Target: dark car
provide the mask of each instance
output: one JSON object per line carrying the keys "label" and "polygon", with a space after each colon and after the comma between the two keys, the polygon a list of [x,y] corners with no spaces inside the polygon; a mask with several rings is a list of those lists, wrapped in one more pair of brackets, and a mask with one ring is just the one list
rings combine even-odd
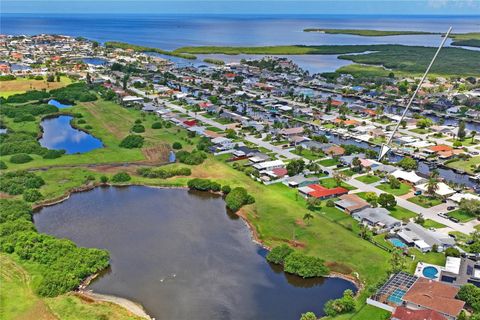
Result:
{"label": "dark car", "polygon": [[453,222],[457,223],[460,221],[458,219],[453,217],[449,217],[449,220]]}
{"label": "dark car", "polygon": [[449,211],[451,211],[455,209],[455,207],[453,206],[448,206],[447,209]]}

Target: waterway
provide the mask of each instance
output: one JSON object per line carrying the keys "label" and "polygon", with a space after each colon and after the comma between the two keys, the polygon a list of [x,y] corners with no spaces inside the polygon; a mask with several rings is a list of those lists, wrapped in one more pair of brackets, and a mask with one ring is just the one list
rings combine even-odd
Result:
{"label": "waterway", "polygon": [[80,246],[106,248],[111,254],[111,267],[89,286],[96,292],[117,295],[142,303],[149,314],[157,319],[256,319],[298,320],[301,313],[313,311],[321,317],[324,303],[330,299],[340,297],[345,289],[356,289],[351,282],[337,278],[320,278],[308,280],[286,274],[278,267],[270,265],[264,258],[266,251],[251,240],[251,234],[245,223],[235,215],[227,212],[222,197],[179,189],[162,189],[136,186],[119,188],[112,187],[98,188],[88,192],[75,194],[65,202],[43,209],[33,217],[38,231],[73,240]]}
{"label": "waterway", "polygon": [[50,149],[61,150],[65,150],[67,154],[84,153],[99,148],[103,147],[102,141],[99,139],[85,132],[72,127],[70,122],[74,118],[70,116],[59,116],[57,117],[44,119],[41,123],[43,131],[42,137],[39,141],[42,146]]}

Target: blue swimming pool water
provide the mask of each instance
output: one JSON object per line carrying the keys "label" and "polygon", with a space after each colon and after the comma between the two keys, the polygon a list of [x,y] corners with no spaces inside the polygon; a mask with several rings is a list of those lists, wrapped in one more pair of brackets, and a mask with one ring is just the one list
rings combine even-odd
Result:
{"label": "blue swimming pool water", "polygon": [[392,294],[388,297],[388,301],[398,305],[401,305],[403,301],[402,299],[406,292],[405,290],[399,289],[395,289]]}
{"label": "blue swimming pool water", "polygon": [[404,243],[400,240],[396,238],[391,238],[389,239],[388,239],[395,247],[402,248],[406,247],[406,244]]}
{"label": "blue swimming pool water", "polygon": [[438,270],[437,268],[430,266],[426,267],[425,267],[422,272],[424,276],[431,279],[435,279],[437,278]]}
{"label": "blue swimming pool water", "polygon": [[60,109],[72,107],[72,105],[67,105],[63,104],[58,101],[54,99],[51,100],[47,103],[54,106],[55,106]]}

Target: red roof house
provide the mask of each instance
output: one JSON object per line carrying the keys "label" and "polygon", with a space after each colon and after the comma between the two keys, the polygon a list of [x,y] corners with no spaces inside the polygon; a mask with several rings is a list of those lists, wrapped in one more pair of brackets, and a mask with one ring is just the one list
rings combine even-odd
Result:
{"label": "red roof house", "polygon": [[191,127],[196,125],[197,124],[195,120],[187,120],[183,122],[186,126]]}
{"label": "red roof house", "polygon": [[447,318],[435,311],[431,310],[414,310],[403,307],[397,307],[392,315],[392,320],[447,320]]}
{"label": "red roof house", "polygon": [[327,188],[323,186],[317,184],[313,184],[308,186],[308,188],[314,190],[309,192],[308,191],[308,195],[315,198],[324,199],[340,196],[348,193],[348,190],[342,187],[338,187],[330,189]]}

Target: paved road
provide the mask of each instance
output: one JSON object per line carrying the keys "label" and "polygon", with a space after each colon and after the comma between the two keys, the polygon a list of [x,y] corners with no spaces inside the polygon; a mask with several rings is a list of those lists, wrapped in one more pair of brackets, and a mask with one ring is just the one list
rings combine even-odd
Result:
{"label": "paved road", "polygon": [[303,159],[308,164],[309,160],[295,154],[286,149],[282,149],[282,148],[271,144],[271,143],[267,142],[253,136],[249,135],[247,135],[244,139],[255,144],[259,146],[267,149],[271,151],[276,153],[278,155],[288,159]]}

